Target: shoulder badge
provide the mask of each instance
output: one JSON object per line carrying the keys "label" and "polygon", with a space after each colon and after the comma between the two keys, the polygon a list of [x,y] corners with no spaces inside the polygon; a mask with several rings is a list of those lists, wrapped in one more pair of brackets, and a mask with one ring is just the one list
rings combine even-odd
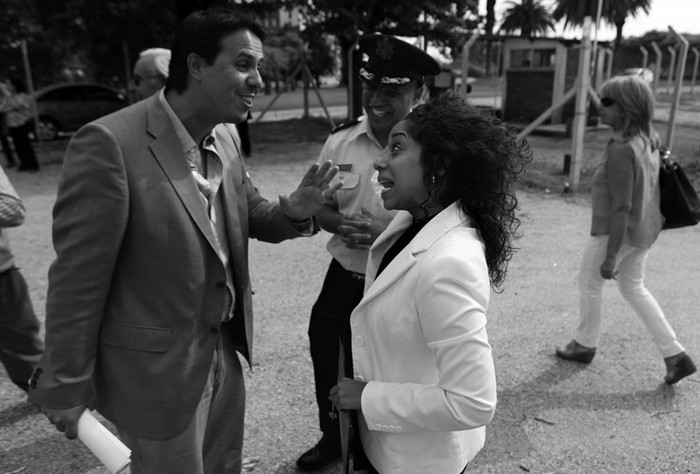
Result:
{"label": "shoulder badge", "polygon": [[331,134],[333,134],[337,132],[351,127],[357,124],[361,121],[360,117],[358,117],[354,119],[353,120],[342,123],[336,126],[332,129]]}

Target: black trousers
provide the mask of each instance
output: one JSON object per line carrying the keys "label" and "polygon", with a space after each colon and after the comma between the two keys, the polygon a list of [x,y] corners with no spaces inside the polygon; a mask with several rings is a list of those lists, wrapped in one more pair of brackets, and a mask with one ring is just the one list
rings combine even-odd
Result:
{"label": "black trousers", "polygon": [[[339,340],[350,341],[350,315],[361,299],[364,291],[364,277],[346,270],[334,259],[329,267],[319,296],[312,310],[308,332],[310,343],[310,349],[314,370],[316,396],[319,413],[319,426],[324,435],[339,443],[339,426],[337,418],[331,419],[332,404],[328,399],[330,389],[338,382]],[[345,372],[347,377],[352,377],[352,362],[349,344],[345,343],[346,352],[345,359]]]}
{"label": "black trousers", "polygon": [[30,121],[23,125],[16,127],[9,127],[10,134],[12,138],[20,163],[19,170],[24,170],[37,171],[39,168],[38,162],[32,145],[28,135],[32,128],[32,122]]}
{"label": "black trousers", "polygon": [[6,159],[8,163],[8,166],[12,166],[16,163],[16,159],[8,139],[8,136],[4,134],[0,130],[0,144],[5,155],[6,155]]}
{"label": "black trousers", "polygon": [[0,361],[4,365],[11,380],[25,392],[28,388],[28,381],[36,364],[44,351],[44,345],[39,336],[40,324],[33,310],[29,296],[26,282],[18,269],[14,268],[0,274]]}

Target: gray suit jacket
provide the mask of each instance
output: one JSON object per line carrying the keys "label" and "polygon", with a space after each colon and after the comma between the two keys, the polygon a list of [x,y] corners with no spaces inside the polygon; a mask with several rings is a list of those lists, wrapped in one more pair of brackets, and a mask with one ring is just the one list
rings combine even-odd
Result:
{"label": "gray suit jacket", "polygon": [[223,124],[215,129],[219,151],[225,162],[222,189],[236,296],[234,319],[222,326],[220,322],[226,293],[225,269],[217,253],[212,228],[173,127],[156,95],[85,126],[73,137],[66,153],[54,214],[53,238],[57,257],[50,268],[46,321],[46,350],[35,375],[35,388],[29,391],[31,401],[57,410],[95,401],[98,411],[118,426],[138,436],[165,439],[180,433],[191,420],[202,392],[220,329],[231,331],[237,349],[251,362],[253,331],[251,288],[248,269],[248,236],[273,243],[300,235],[276,204],[263,199],[248,177],[232,136]]}

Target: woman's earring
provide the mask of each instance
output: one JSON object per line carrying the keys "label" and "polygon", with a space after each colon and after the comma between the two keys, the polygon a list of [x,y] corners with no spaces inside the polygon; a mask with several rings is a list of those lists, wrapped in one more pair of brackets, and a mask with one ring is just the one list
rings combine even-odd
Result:
{"label": "woman's earring", "polygon": [[437,176],[433,175],[431,177],[431,184],[434,185],[436,184],[436,177]]}

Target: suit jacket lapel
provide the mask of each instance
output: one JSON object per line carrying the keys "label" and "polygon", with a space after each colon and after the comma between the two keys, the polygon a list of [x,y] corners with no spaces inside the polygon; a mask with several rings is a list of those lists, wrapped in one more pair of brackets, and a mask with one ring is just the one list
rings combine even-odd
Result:
{"label": "suit jacket lapel", "polygon": [[148,122],[148,131],[154,138],[150,148],[184,206],[214,251],[218,252],[215,238],[207,212],[206,207],[202,204],[201,195],[193,178],[182,149],[181,143],[171,123],[170,119],[160,103],[157,94],[150,98],[147,106]]}
{"label": "suit jacket lapel", "polygon": [[[216,127],[215,132],[217,142],[222,147],[217,150],[222,158],[223,164],[223,179],[221,185],[221,190],[222,194],[230,248],[234,259],[239,260],[244,253],[242,244],[245,240],[241,232],[241,226],[240,215],[238,211],[238,199],[235,188],[236,183],[241,183],[245,187],[244,178],[241,171],[243,169],[234,161],[240,159],[240,154],[236,144],[227,128],[227,125],[223,124]],[[241,267],[238,264],[236,268]]]}

